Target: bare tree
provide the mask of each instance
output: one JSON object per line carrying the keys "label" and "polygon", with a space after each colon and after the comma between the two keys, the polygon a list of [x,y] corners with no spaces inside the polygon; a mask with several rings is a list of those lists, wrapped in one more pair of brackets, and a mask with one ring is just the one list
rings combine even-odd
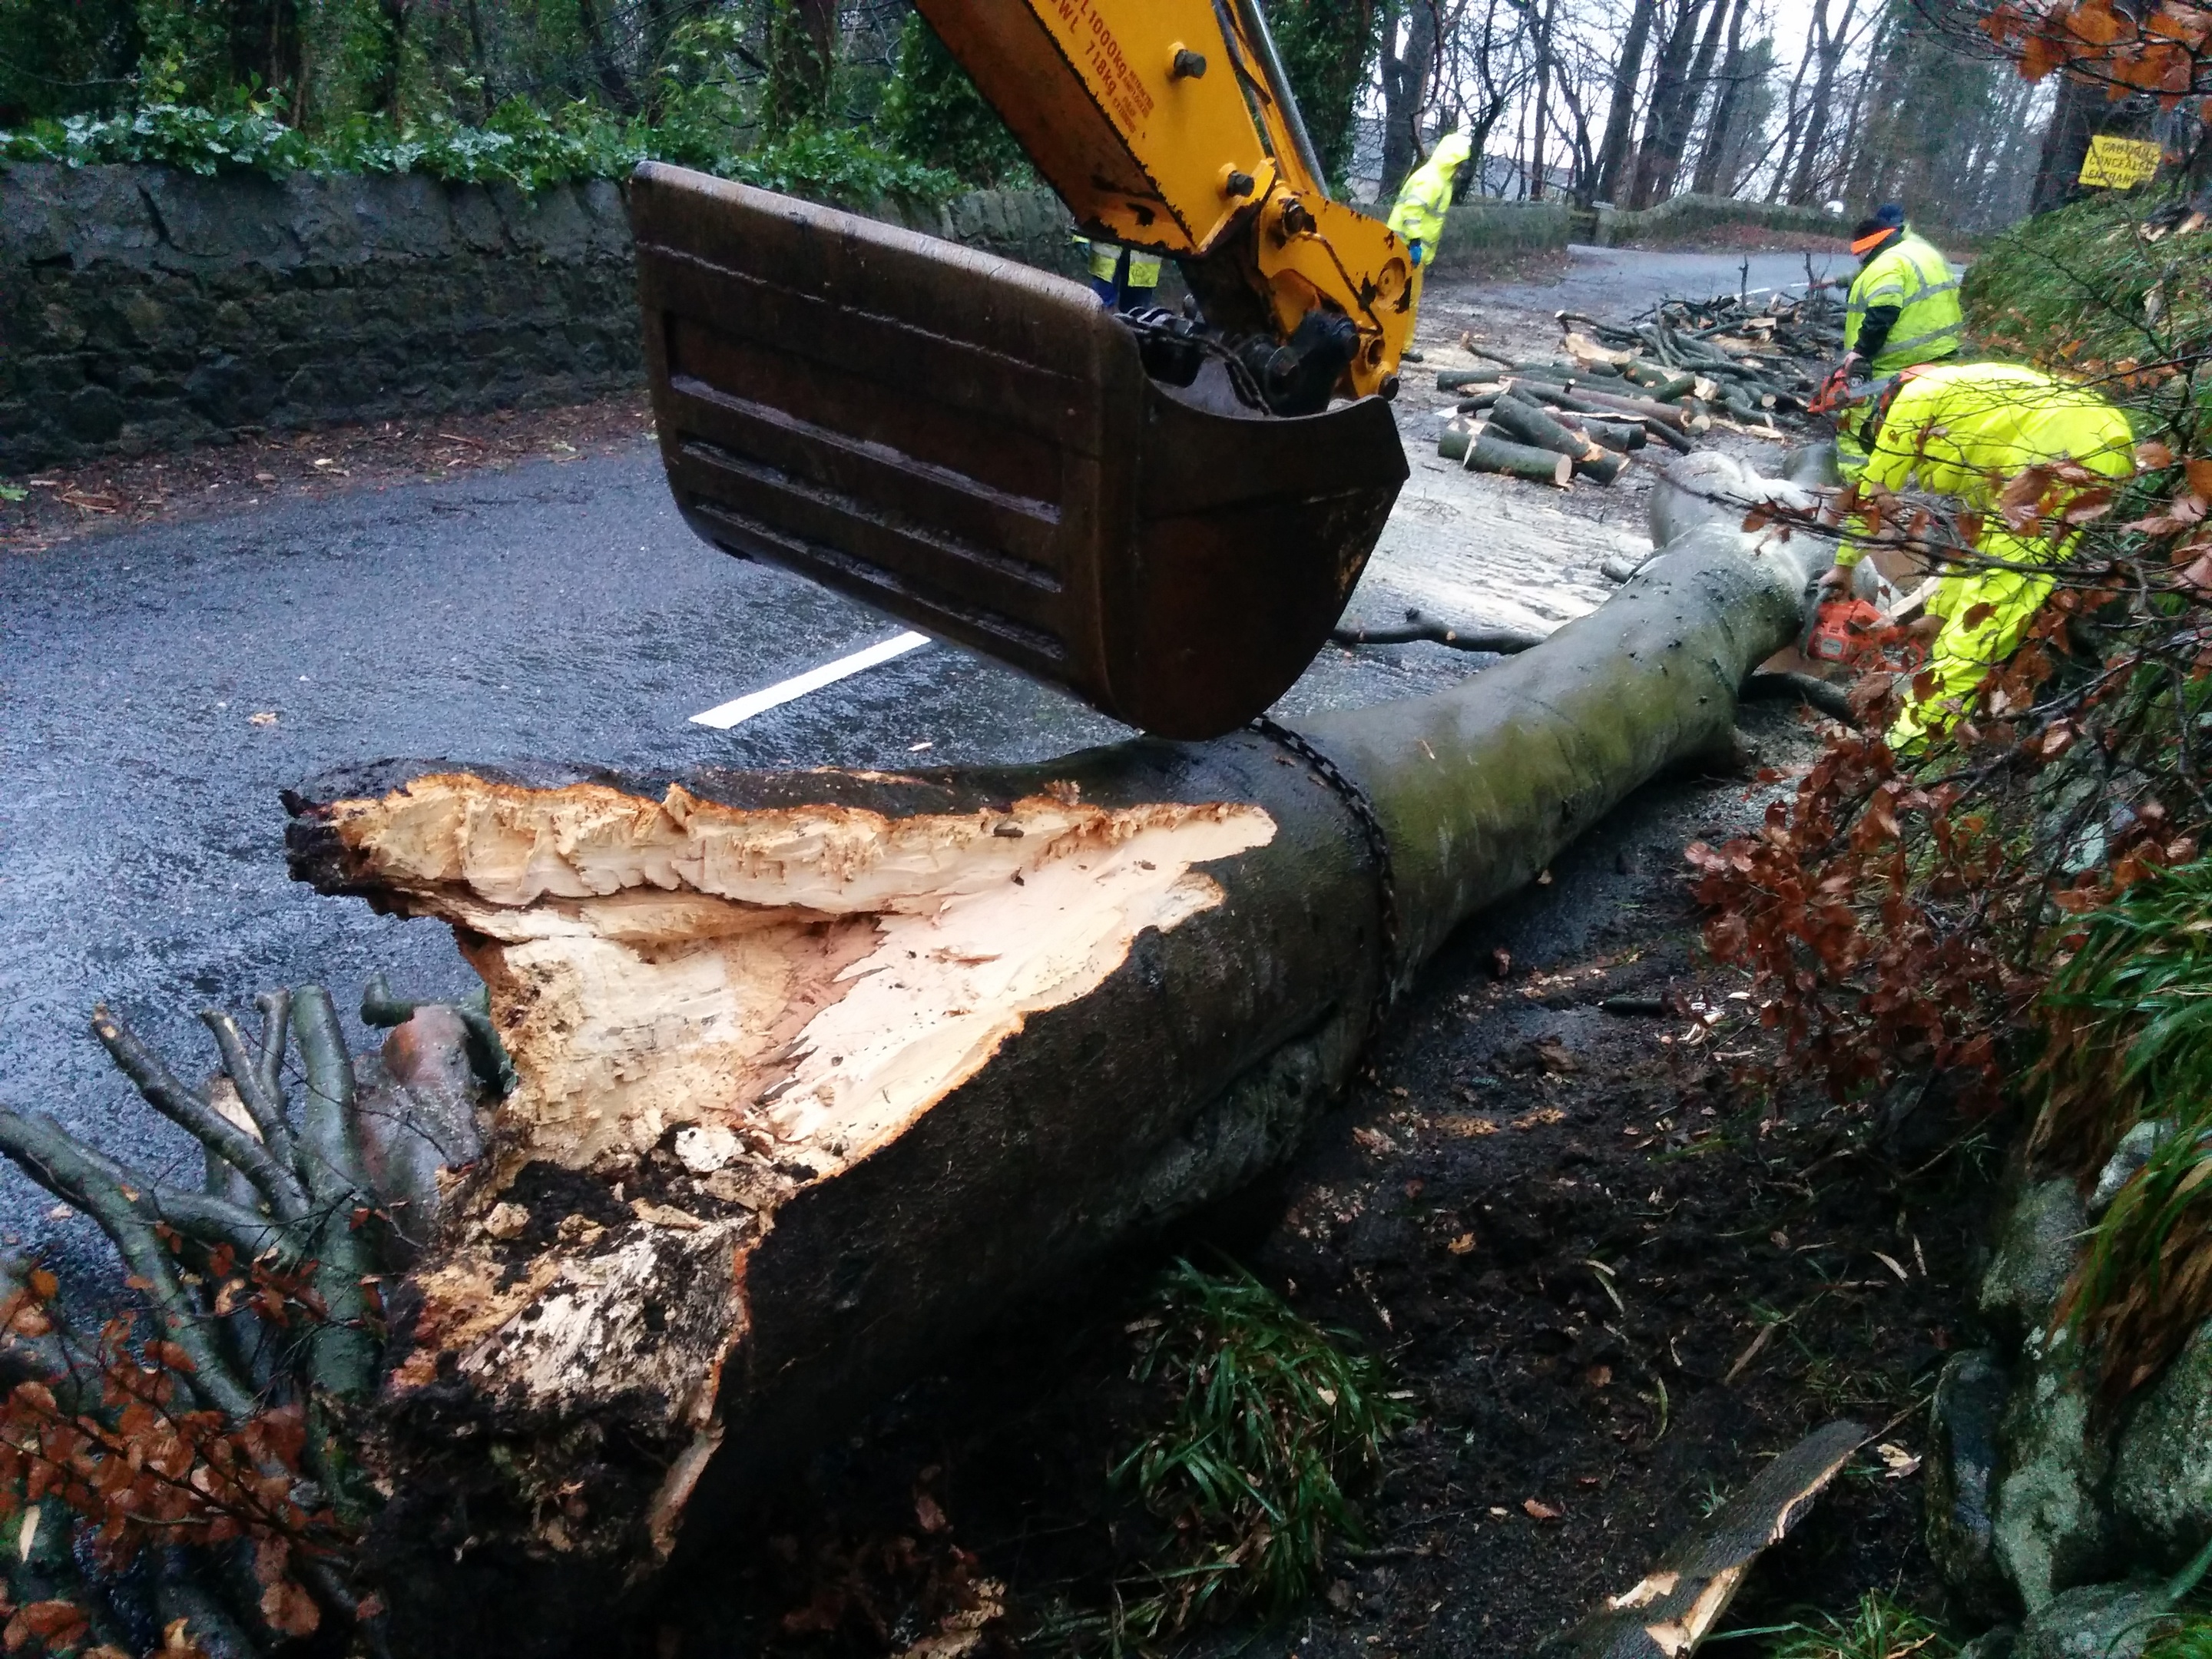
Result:
{"label": "bare tree", "polygon": [[1615,201],[1626,161],[1644,55],[1657,9],[1657,0],[1633,0],[1629,23],[1612,76],[1611,97],[1603,138],[1600,146],[1595,176],[1589,185],[1593,198]]}
{"label": "bare tree", "polygon": [[1630,205],[1645,208],[1671,194],[1673,184],[1718,42],[1719,27],[1727,9],[1727,0],[1713,0],[1702,40],[1698,39],[1698,27],[1706,0],[1685,0],[1662,54],[1646,121],[1644,138],[1639,149]]}
{"label": "bare tree", "polygon": [[1553,44],[1559,0],[1546,0],[1540,21],[1536,22],[1533,43],[1536,77],[1529,161],[1526,174],[1532,199],[1542,199],[1546,182],[1546,126],[1549,112],[1551,76],[1553,59]]}
{"label": "bare tree", "polygon": [[[1421,156],[1419,124],[1433,83],[1441,34],[1438,0],[1412,0],[1401,14],[1395,0],[1385,12],[1382,61],[1383,118],[1381,194],[1383,200],[1390,199]],[[1399,44],[1399,21],[1402,15],[1405,25],[1403,46]]]}
{"label": "bare tree", "polygon": [[[1859,0],[1845,0],[1840,20],[1830,26],[1828,0],[1815,0],[1813,25],[1792,92],[1792,145],[1787,148],[1769,199],[1802,204],[1810,199],[1832,112],[1838,73],[1853,39],[1852,27]],[[1814,70],[1814,87],[1800,108],[1796,97],[1808,67]]]}
{"label": "bare tree", "polygon": [[1750,0],[1734,0],[1729,9],[1727,48],[1692,188],[1698,193],[1712,194],[1725,189],[1722,166],[1729,152],[1732,130],[1746,101],[1747,61],[1741,31]]}

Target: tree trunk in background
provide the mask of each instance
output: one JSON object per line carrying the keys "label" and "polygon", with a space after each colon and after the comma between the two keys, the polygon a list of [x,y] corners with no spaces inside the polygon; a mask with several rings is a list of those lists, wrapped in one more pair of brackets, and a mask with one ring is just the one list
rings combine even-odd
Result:
{"label": "tree trunk in background", "polygon": [[1267,8],[1269,27],[1325,174],[1334,183],[1342,179],[1351,165],[1354,116],[1359,95],[1365,88],[1377,37],[1377,0],[1276,0]]}
{"label": "tree trunk in background", "polygon": [[1818,46],[1819,72],[1803,122],[1796,170],[1786,199],[1794,205],[1808,202],[1816,179],[1816,172],[1831,115],[1835,82],[1844,53],[1848,47],[1850,27],[1858,0],[1846,0],[1841,20],[1832,33],[1826,29],[1825,4],[1815,11],[1815,37]]}
{"label": "tree trunk in background", "polygon": [[228,53],[233,81],[241,85],[256,85],[263,92],[289,92],[297,86],[302,63],[302,42],[297,0],[230,0],[226,10]]}
{"label": "tree trunk in background", "polygon": [[1632,205],[1643,209],[1670,196],[1698,108],[1711,73],[1729,0],[1712,0],[1702,40],[1697,40],[1695,58],[1690,59],[1689,46],[1696,36],[1699,11],[1705,0],[1688,0],[1663,52],[1644,144],[1639,154]]}
{"label": "tree trunk in background", "polygon": [[1382,66],[1384,106],[1384,126],[1380,203],[1390,204],[1405,178],[1423,156],[1419,128],[1433,75],[1438,44],[1435,0],[1413,0],[1407,15],[1406,44],[1402,54],[1396,50],[1395,21],[1386,14]]}
{"label": "tree trunk in background", "polygon": [[599,92],[618,109],[631,108],[630,92],[612,53],[593,0],[577,0],[579,22]]}
{"label": "tree trunk in background", "polygon": [[2101,88],[2087,81],[2063,75],[2051,123],[2045,132],[2030,203],[2030,213],[2043,213],[2063,205],[2081,193],[2077,177],[2087,153],[2097,110],[2106,101]]}
{"label": "tree trunk in background", "polygon": [[378,0],[378,16],[381,36],[379,45],[382,56],[370,88],[371,109],[398,119],[402,116],[401,103],[407,36],[411,14],[411,0]]}
{"label": "tree trunk in background", "polygon": [[501,100],[497,91],[493,84],[490,65],[486,48],[479,0],[466,0],[465,15],[470,40],[471,69],[477,86],[480,107],[483,117],[487,118]]}
{"label": "tree trunk in background", "polygon": [[1724,186],[1722,173],[1735,116],[1741,105],[1745,55],[1741,35],[1748,0],[1735,0],[1729,9],[1727,51],[1692,187],[1694,191],[1709,194],[1719,192]]}
{"label": "tree trunk in background", "polygon": [[1656,9],[1656,0],[1634,0],[1627,30],[1611,82],[1611,99],[1604,134],[1600,145],[1593,192],[1595,198],[1617,202],[1628,150],[1644,59]]}
{"label": "tree trunk in background", "polygon": [[1807,75],[1815,58],[1817,33],[1825,30],[1826,0],[1815,0],[1813,25],[1790,87],[1779,161],[1768,200],[1778,204],[1784,200],[1798,143],[1808,116],[1802,95]]}
{"label": "tree trunk in background", "polygon": [[1890,161],[1895,128],[1902,123],[1901,102],[1911,82],[1911,40],[1893,27],[1894,14],[1886,15],[1869,54],[1864,103],[1869,106],[1862,129],[1859,110],[1853,112],[1856,143],[1846,146],[1850,160],[1842,195],[1855,212],[1886,198],[1891,180],[1882,170]]}
{"label": "tree trunk in background", "polygon": [[642,9],[644,26],[637,65],[641,90],[641,105],[652,106],[647,112],[649,118],[659,120],[659,89],[665,83],[659,70],[666,61],[675,25],[669,0],[643,0]]}
{"label": "tree trunk in background", "polygon": [[1546,125],[1548,112],[1554,21],[1556,18],[1557,0],[1547,0],[1534,44],[1537,64],[1529,167],[1526,175],[1529,198],[1542,200],[1545,184],[1546,156]]}
{"label": "tree trunk in background", "polygon": [[821,118],[827,107],[836,42],[837,0],[769,0],[767,112],[773,126],[781,131],[794,123]]}
{"label": "tree trunk in background", "polygon": [[[1870,63],[1868,71],[1857,77],[1853,88],[1848,118],[1838,155],[1838,172],[1831,175],[1832,183],[1841,180],[1844,169],[1856,170],[1862,155],[1871,153],[1875,148],[1866,142],[1869,111],[1877,87],[1877,77]],[[1836,195],[1849,203],[1851,192],[1839,185]],[[1886,20],[1881,32],[1887,31]]]}

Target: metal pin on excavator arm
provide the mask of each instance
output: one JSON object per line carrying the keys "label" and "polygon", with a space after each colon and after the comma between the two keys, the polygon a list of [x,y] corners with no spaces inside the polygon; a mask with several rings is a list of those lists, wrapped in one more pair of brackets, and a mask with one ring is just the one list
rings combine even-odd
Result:
{"label": "metal pin on excavator arm", "polygon": [[917,0],[920,9],[1089,234],[1177,259],[1205,314],[1202,324],[1158,312],[1117,318],[1082,286],[947,242],[678,168],[647,163],[632,188],[647,356],[664,459],[679,506],[699,534],[732,551],[774,562],[1071,691],[1109,715],[1170,738],[1218,736],[1266,708],[1299,676],[1340,615],[1407,472],[1387,399],[1412,328],[1410,253],[1388,227],[1329,198],[1255,0]]}

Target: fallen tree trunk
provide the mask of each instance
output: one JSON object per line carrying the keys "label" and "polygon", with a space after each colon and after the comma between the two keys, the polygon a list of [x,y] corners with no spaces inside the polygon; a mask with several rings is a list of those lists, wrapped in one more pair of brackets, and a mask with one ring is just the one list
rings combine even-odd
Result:
{"label": "fallen tree trunk", "polygon": [[715,1525],[833,1425],[1068,1267],[1239,1187],[1285,1157],[1343,1085],[1378,1014],[1463,919],[1528,881],[1629,792],[1665,768],[1730,755],[1735,693],[1752,667],[1796,637],[1815,552],[1809,540],[1742,532],[1740,506],[1662,489],[1681,535],[1602,608],[1451,691],[1194,744],[1138,740],[1034,766],[916,774],[705,771],[679,779],[397,762],[328,775],[288,794],[294,873],[388,912],[445,920],[481,976],[517,1079],[469,1183],[448,1192],[445,1229],[388,1299],[394,1339],[372,1443],[385,1507],[371,1540],[398,1652],[562,1653],[589,1646],[623,1594],[710,1545]]}

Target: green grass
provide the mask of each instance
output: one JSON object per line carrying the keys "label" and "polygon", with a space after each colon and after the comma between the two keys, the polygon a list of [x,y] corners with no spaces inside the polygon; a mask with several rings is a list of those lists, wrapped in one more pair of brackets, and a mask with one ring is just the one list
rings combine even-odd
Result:
{"label": "green grass", "polygon": [[2099,1342],[2108,1399],[2126,1394],[2153,1374],[2212,1310],[2212,860],[2198,860],[2139,881],[2087,919],[2083,941],[2044,994],[2053,1039],[2040,1073],[2045,1091],[2036,1140],[2054,1160],[2086,1176],[2099,1167],[2130,1125],[2150,1120],[2167,1126],[2167,1135],[2098,1221],[2061,1308],[2073,1329]]}
{"label": "green grass", "polygon": [[2212,1614],[2199,1614],[2185,1618],[2177,1628],[2155,1638],[2145,1647],[2143,1659],[2212,1659]]}
{"label": "green grass", "polygon": [[1136,1375],[1168,1383],[1176,1396],[1170,1419],[1121,1461],[1115,1477],[1133,1483],[1150,1510],[1176,1530],[1172,1559],[1136,1586],[1119,1620],[1120,1632],[1146,1641],[1241,1607],[1279,1617],[1306,1600],[1322,1583],[1324,1547],[1331,1535],[1358,1536],[1350,1491],[1377,1469],[1384,1438],[1410,1416],[1401,1403],[1387,1399],[1378,1362],[1355,1352],[1348,1334],[1318,1328],[1241,1267],[1210,1275],[1182,1261],[1161,1282],[1158,1327],[1146,1338]]}
{"label": "green grass", "polygon": [[1768,1649],[1771,1659],[1905,1659],[1905,1656],[1918,1656],[1920,1659],[1948,1659],[1959,1650],[1940,1626],[1881,1591],[1866,1593],[1850,1613],[1840,1619],[1829,1615],[1744,1634],[1767,1634],[1780,1638]]}

